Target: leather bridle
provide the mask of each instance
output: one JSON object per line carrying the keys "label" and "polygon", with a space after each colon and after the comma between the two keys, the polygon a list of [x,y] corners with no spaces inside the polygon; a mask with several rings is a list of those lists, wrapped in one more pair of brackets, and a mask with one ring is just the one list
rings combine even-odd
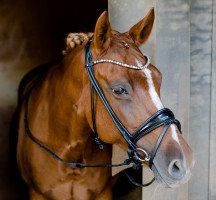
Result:
{"label": "leather bridle", "polygon": [[[99,144],[99,148],[103,148],[97,133],[96,129],[96,125],[94,101],[94,90],[96,91],[102,102],[109,114],[112,120],[116,126],[118,130],[126,142],[128,146],[128,154],[133,163],[137,164],[141,164],[143,162],[149,162],[149,167],[152,168],[153,161],[158,149],[167,130],[171,124],[176,124],[181,133],[181,126],[179,121],[175,119],[175,117],[171,110],[164,108],[158,111],[145,121],[134,133],[130,133],[128,130],[118,118],[106,99],[101,88],[100,87],[94,75],[93,66],[101,62],[100,61],[102,60],[105,64],[104,60],[108,60],[112,63],[117,64],[108,59],[102,59],[94,61],[92,61],[92,57],[90,49],[91,40],[89,40],[85,47],[85,56],[86,68],[91,84],[91,105],[93,128],[94,132],[96,136],[96,140]],[[153,149],[149,155],[146,150],[140,148],[135,144],[138,140],[160,126],[164,126],[164,127]],[[147,67],[146,65],[143,65],[143,69]],[[140,154],[145,156],[141,158]]]}
{"label": "leather bridle", "polygon": [[[85,47],[85,64],[88,75],[90,79],[91,89],[91,106],[93,129],[96,144],[98,145],[100,149],[103,149],[105,144],[101,141],[97,133],[96,124],[95,108],[94,97],[94,90],[97,93],[115,125],[122,136],[126,142],[128,146],[128,156],[130,157],[123,162],[118,164],[101,164],[91,165],[79,163],[68,162],[62,159],[56,154],[52,151],[43,143],[34,137],[29,127],[28,118],[28,108],[29,100],[31,92],[34,87],[29,91],[25,100],[25,105],[24,124],[26,133],[32,141],[44,150],[55,159],[70,167],[75,168],[98,167],[117,167],[125,165],[129,165],[133,162],[134,168],[139,168],[144,162],[148,162],[151,169],[152,167],[154,158],[161,143],[168,129],[171,124],[176,124],[181,133],[181,126],[179,121],[175,119],[174,114],[168,108],[164,108],[158,111],[146,120],[134,133],[130,133],[117,116],[109,104],[102,91],[94,75],[93,66],[99,63],[109,63],[118,64],[135,70],[139,70],[143,67],[148,67],[149,63],[150,63],[148,59],[146,64],[140,67],[124,64],[124,66],[119,62],[108,59],[103,59],[92,61],[92,57],[90,47],[92,39],[90,39],[87,43]],[[149,153],[145,150],[137,146],[136,143],[139,139],[143,137],[160,126],[164,126],[154,146],[152,151]],[[130,181],[136,185],[143,187],[150,185],[155,179],[146,184],[138,184],[131,176],[126,173]]]}

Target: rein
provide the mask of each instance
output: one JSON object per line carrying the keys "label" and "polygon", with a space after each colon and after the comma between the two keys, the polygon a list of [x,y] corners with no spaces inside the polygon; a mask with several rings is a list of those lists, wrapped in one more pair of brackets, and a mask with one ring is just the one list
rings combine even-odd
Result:
{"label": "rein", "polygon": [[31,131],[29,127],[28,118],[28,106],[31,93],[32,89],[31,90],[28,94],[25,101],[25,106],[24,121],[24,125],[26,133],[31,140],[35,143],[41,148],[44,150],[51,156],[55,159],[72,168],[88,168],[93,167],[98,168],[102,167],[106,168],[117,167],[127,165],[128,165],[133,161],[130,159],[126,159],[124,162],[116,164],[106,164],[90,165],[81,163],[69,162],[66,161],[62,159],[56,154],[51,150],[43,143],[35,137],[34,136]]}
{"label": "rein", "polygon": [[[154,158],[161,143],[165,135],[167,130],[172,123],[176,124],[181,133],[181,127],[179,121],[175,119],[174,114],[168,108],[164,108],[158,111],[146,120],[134,133],[130,133],[116,115],[106,99],[94,75],[93,66],[99,63],[110,63],[133,69],[138,70],[148,67],[150,63],[149,59],[150,58],[146,57],[147,61],[145,65],[141,66],[128,65],[118,61],[107,59],[103,59],[92,61],[92,57],[90,49],[91,40],[89,40],[85,47],[85,64],[88,75],[90,79],[91,85],[91,106],[93,129],[96,144],[98,145],[100,149],[103,149],[105,145],[100,139],[97,133],[94,102],[94,91],[96,91],[101,100],[118,130],[128,145],[128,154],[129,158],[124,161],[124,162],[116,164],[102,164],[90,165],[82,163],[68,162],[62,159],[56,154],[51,150],[43,143],[34,137],[29,127],[28,118],[28,109],[29,101],[33,87],[27,95],[24,104],[25,104],[24,123],[25,131],[29,138],[52,157],[57,160],[66,165],[72,168],[109,168],[122,166],[129,165],[133,162],[133,168],[137,169],[141,166],[143,162],[148,162],[151,169],[152,167]],[[135,144],[138,140],[160,126],[164,126],[158,139],[152,151],[148,154],[146,150],[140,148]],[[145,184],[141,184],[136,182],[136,181],[126,170],[125,173],[129,180],[134,184],[141,187],[145,187],[149,185],[154,182],[155,178],[152,179],[149,183]],[[140,154],[144,156],[144,158],[141,157]]]}

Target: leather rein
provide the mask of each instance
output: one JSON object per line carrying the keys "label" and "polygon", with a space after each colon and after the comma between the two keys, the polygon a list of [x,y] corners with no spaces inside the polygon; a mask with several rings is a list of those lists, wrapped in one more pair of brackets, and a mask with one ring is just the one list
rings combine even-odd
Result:
{"label": "leather rein", "polygon": [[[28,109],[29,101],[33,87],[27,95],[25,101],[24,125],[26,133],[30,139],[51,156],[55,159],[68,166],[72,168],[109,168],[123,166],[133,164],[135,169],[140,167],[144,162],[148,162],[150,168],[152,168],[154,158],[161,143],[165,135],[167,130],[171,124],[176,124],[181,133],[181,126],[179,121],[175,119],[175,117],[171,110],[164,108],[160,110],[155,113],[145,121],[143,123],[134,133],[130,133],[116,115],[106,99],[94,75],[93,66],[99,63],[111,63],[134,69],[135,70],[139,70],[149,65],[149,59],[147,59],[147,63],[143,66],[138,66],[138,67],[121,63],[119,62],[107,59],[103,59],[92,61],[92,57],[90,49],[91,42],[91,38],[87,43],[85,47],[85,66],[90,80],[91,88],[91,106],[93,129],[94,135],[96,143],[100,149],[104,149],[105,145],[100,139],[97,133],[96,124],[95,112],[94,99],[94,90],[100,98],[115,125],[122,136],[128,145],[128,154],[129,158],[124,161],[125,162],[114,164],[102,164],[90,165],[82,163],[68,162],[62,159],[45,145],[45,144],[36,138],[32,133],[29,127],[28,118]],[[140,148],[135,144],[138,140],[160,126],[164,126],[154,146],[152,151],[148,154],[146,150]],[[145,184],[140,184],[135,181],[130,175],[126,173],[127,176],[132,183],[138,186],[143,187],[147,186],[154,182],[155,178],[152,179],[149,183]]]}

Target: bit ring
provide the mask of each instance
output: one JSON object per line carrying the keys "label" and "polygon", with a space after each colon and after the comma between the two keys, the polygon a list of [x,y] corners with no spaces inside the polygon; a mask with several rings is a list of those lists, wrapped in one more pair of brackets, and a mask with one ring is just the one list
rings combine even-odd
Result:
{"label": "bit ring", "polygon": [[[148,154],[145,150],[141,148],[137,148],[136,150],[135,148],[134,155],[137,159],[138,160],[142,162],[148,162],[150,160],[150,156]],[[141,158],[139,154],[137,153],[140,152],[144,155],[144,158]]]}

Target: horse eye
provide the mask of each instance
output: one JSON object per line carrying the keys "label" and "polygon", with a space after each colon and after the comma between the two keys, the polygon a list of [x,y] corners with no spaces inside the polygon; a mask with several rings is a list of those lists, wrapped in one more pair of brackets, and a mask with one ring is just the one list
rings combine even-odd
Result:
{"label": "horse eye", "polygon": [[112,90],[114,94],[119,95],[128,94],[127,90],[121,87],[117,88],[112,89]]}

